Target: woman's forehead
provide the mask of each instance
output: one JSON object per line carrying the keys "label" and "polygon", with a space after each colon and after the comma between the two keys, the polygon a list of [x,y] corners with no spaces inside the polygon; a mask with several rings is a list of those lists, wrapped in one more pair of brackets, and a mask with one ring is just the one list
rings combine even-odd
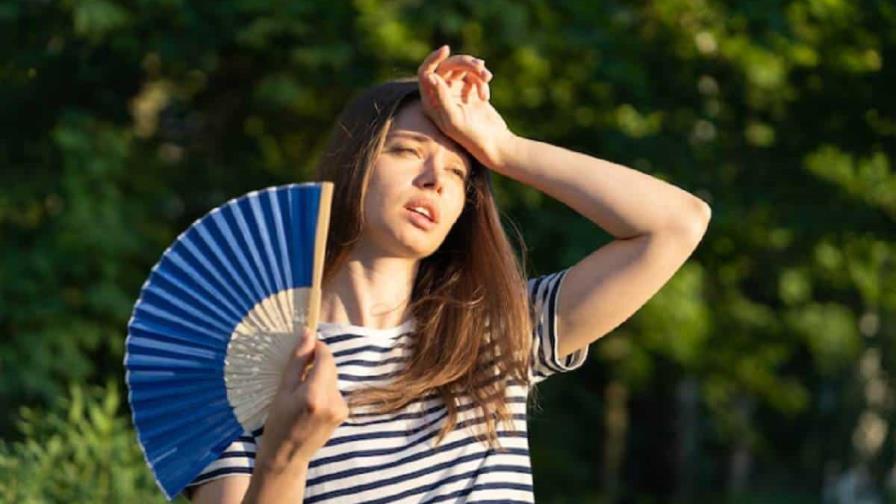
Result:
{"label": "woman's forehead", "polygon": [[464,149],[451,139],[442,133],[436,125],[428,118],[424,114],[418,101],[403,108],[393,120],[388,133],[388,137],[403,138],[424,142],[434,142],[460,156],[466,163],[468,155]]}

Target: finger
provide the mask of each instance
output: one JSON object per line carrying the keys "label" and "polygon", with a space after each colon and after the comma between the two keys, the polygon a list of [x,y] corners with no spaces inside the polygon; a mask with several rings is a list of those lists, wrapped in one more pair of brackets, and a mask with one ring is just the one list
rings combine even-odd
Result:
{"label": "finger", "polygon": [[481,81],[477,83],[477,89],[479,97],[482,101],[488,101],[489,97],[489,87],[487,82]]}
{"label": "finger", "polygon": [[281,378],[281,384],[289,390],[293,389],[300,384],[306,368],[313,359],[315,344],[317,340],[316,335],[307,328],[304,328],[298,342],[293,351]]}
{"label": "finger", "polygon": [[436,108],[440,106],[437,91],[437,81],[434,79],[435,73],[430,73],[421,79],[421,86],[424,94],[424,98],[428,107],[432,108]]}
{"label": "finger", "polygon": [[462,70],[452,70],[447,72],[447,73],[443,75],[447,81],[452,82],[459,79],[463,79],[467,72]]}
{"label": "finger", "polygon": [[315,361],[314,365],[308,374],[307,379],[309,386],[313,384],[323,384],[330,380],[335,381],[338,375],[334,359],[332,353],[329,348],[325,343],[318,341],[314,347]]}
{"label": "finger", "polygon": [[468,75],[466,72],[459,72],[456,78],[452,79],[445,78],[446,84],[449,90],[453,92],[456,88],[463,88],[465,81]]}
{"label": "finger", "polygon": [[469,101],[470,92],[474,86],[474,80],[469,78],[465,78],[463,82],[463,86],[461,92],[461,97],[463,102],[466,103]]}
{"label": "finger", "polygon": [[448,102],[450,94],[449,84],[439,75],[436,72],[430,75],[433,81],[432,87],[433,89],[433,100],[436,110],[448,110]]}
{"label": "finger", "polygon": [[465,80],[465,86],[464,90],[465,92],[464,99],[468,101],[470,92],[475,91],[479,99],[486,102],[486,99],[488,86],[487,82],[473,75],[468,75],[468,79]]}
{"label": "finger", "polygon": [[484,77],[480,73],[474,72],[469,72],[462,70],[452,70],[444,74],[445,80],[449,83],[449,87],[453,89],[455,84],[459,82],[463,83],[468,82],[477,86],[477,89],[482,84],[487,82],[491,79],[491,75]]}
{"label": "finger", "polygon": [[449,71],[462,70],[474,73],[484,79],[490,79],[491,73],[485,66],[485,61],[468,55],[455,55],[447,58],[438,65],[438,72],[444,75]]}
{"label": "finger", "polygon": [[450,55],[450,49],[448,45],[443,45],[428,55],[421,64],[418,70],[418,78],[435,71],[435,69]]}

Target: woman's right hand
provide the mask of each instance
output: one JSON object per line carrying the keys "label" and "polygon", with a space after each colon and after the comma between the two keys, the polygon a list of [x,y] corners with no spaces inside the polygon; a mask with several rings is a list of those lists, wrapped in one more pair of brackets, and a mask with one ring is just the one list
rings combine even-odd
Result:
{"label": "woman's right hand", "polygon": [[337,369],[332,354],[327,345],[317,339],[315,334],[305,328],[303,334],[294,350],[281,378],[279,387],[270,407],[256,461],[256,465],[282,471],[290,467],[307,465],[314,453],[328,441],[334,431],[348,417],[348,407],[338,388]]}

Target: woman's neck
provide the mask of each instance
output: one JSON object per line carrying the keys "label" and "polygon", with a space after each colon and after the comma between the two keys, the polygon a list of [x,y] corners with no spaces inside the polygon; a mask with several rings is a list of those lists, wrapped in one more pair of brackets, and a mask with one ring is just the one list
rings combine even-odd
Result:
{"label": "woman's neck", "polygon": [[419,261],[406,258],[390,257],[366,258],[351,257],[328,281],[322,293],[320,320],[324,322],[347,324],[380,329],[396,327],[411,317],[409,307],[414,281]]}

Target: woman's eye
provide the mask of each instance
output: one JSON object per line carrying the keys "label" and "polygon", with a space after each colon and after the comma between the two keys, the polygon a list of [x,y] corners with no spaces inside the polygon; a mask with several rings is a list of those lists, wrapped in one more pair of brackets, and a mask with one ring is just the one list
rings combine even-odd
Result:
{"label": "woman's eye", "polygon": [[396,147],[393,149],[395,152],[404,153],[408,153],[415,154],[416,156],[416,151],[412,149],[404,147]]}

